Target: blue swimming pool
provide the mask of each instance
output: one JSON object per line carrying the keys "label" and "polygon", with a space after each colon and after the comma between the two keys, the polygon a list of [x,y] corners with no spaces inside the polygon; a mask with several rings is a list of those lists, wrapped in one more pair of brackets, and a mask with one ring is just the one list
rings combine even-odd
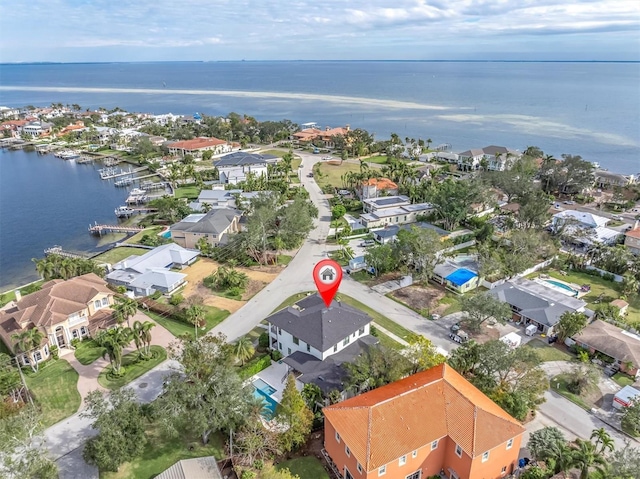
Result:
{"label": "blue swimming pool", "polygon": [[161,234],[161,236],[167,239],[170,239],[171,237],[171,233],[169,229]]}
{"label": "blue swimming pool", "polygon": [[265,392],[268,391],[272,391],[271,394],[276,390],[267,384],[267,383],[260,379],[256,379],[252,384],[254,389],[254,397],[257,399],[262,401],[263,406],[261,414],[265,419],[269,420],[274,417],[278,403]]}
{"label": "blue swimming pool", "polygon": [[552,285],[571,292],[576,293],[577,291],[573,288],[565,284],[558,281],[550,280],[546,280],[544,281]]}

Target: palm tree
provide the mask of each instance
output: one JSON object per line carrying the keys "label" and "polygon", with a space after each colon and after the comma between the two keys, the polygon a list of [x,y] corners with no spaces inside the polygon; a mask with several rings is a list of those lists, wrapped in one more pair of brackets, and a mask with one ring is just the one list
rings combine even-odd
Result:
{"label": "palm tree", "polygon": [[602,454],[608,449],[611,452],[615,449],[615,444],[609,433],[605,429],[601,427],[601,428],[593,430],[590,438],[591,440],[596,439],[595,444],[596,450],[600,445],[599,453]]}
{"label": "palm tree", "polygon": [[136,346],[139,348],[138,344],[143,345],[143,353],[147,358],[150,354],[150,349],[152,336],[151,335],[151,329],[156,326],[153,322],[149,321],[135,321],[133,325],[134,341],[136,341]]}
{"label": "palm tree", "polygon": [[43,332],[35,327],[12,335],[12,339],[16,342],[16,349],[21,352],[28,354],[31,368],[34,372],[38,372],[39,365],[35,358],[35,354],[45,336]]}
{"label": "palm tree", "polygon": [[602,472],[604,467],[607,463],[601,453],[596,450],[596,446],[589,441],[577,439],[575,445],[572,449],[572,466],[576,467],[580,469],[580,479],[588,479],[589,475],[589,470],[592,466]]}
{"label": "palm tree", "polygon": [[137,310],[138,303],[134,300],[125,296],[116,298],[116,303],[113,308],[114,312],[114,316],[118,324],[122,324],[123,322],[127,321],[128,328],[132,326],[128,320],[136,314]]}
{"label": "palm tree", "polygon": [[46,258],[41,259],[33,258],[32,261],[36,264],[36,269],[41,278],[45,280],[51,280],[54,274],[54,266],[47,256]]}
{"label": "palm tree", "polygon": [[255,354],[255,349],[251,340],[246,336],[241,336],[237,341],[234,349],[236,358],[241,361],[241,364],[244,365],[245,361],[251,358]]}
{"label": "palm tree", "polygon": [[100,346],[104,348],[102,357],[104,358],[108,356],[112,367],[112,371],[116,374],[120,374],[122,363],[122,353],[124,348],[129,345],[134,336],[131,328],[118,326],[117,327],[100,332],[95,338],[96,343]]}
{"label": "palm tree", "polygon": [[186,317],[188,322],[194,325],[194,331],[196,341],[198,338],[197,331],[203,320],[205,316],[205,309],[202,305],[196,304],[192,304],[186,311]]}

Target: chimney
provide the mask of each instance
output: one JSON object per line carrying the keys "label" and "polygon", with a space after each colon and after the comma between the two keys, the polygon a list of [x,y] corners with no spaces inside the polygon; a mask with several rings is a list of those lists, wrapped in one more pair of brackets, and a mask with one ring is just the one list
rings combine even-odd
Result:
{"label": "chimney", "polygon": [[21,300],[21,293],[19,289],[15,290],[15,301],[18,302]]}

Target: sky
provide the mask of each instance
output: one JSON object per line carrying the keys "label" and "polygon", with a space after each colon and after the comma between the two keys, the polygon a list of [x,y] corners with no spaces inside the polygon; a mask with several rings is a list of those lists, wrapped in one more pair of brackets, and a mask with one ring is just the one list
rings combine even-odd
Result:
{"label": "sky", "polygon": [[640,61],[640,1],[635,0],[342,0],[125,0],[14,0],[0,2],[0,62],[75,62],[146,61],[323,60],[570,60]]}

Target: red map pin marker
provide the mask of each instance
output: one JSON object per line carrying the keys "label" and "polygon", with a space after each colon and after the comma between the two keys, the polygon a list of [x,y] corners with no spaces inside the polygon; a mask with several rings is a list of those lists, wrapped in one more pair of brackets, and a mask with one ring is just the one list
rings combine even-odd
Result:
{"label": "red map pin marker", "polygon": [[319,293],[327,307],[329,307],[337,292],[342,279],[342,268],[338,263],[330,259],[325,259],[316,264],[313,273],[313,277]]}

